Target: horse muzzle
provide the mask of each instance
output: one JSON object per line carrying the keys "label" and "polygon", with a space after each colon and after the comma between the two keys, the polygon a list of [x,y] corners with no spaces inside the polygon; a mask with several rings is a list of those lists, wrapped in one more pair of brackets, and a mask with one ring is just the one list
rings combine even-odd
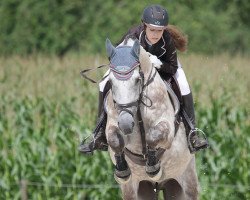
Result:
{"label": "horse muzzle", "polygon": [[135,124],[133,116],[131,113],[125,111],[121,111],[118,117],[118,126],[119,128],[124,134],[125,135],[131,134],[133,131],[134,126]]}

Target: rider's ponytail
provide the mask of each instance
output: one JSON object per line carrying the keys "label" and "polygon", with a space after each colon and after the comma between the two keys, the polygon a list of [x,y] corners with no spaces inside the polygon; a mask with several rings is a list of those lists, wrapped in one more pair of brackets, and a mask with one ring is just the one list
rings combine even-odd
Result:
{"label": "rider's ponytail", "polygon": [[187,34],[186,36],[177,26],[171,25],[170,24],[167,26],[167,30],[170,34],[174,41],[174,43],[177,49],[182,52],[186,51],[188,42]]}

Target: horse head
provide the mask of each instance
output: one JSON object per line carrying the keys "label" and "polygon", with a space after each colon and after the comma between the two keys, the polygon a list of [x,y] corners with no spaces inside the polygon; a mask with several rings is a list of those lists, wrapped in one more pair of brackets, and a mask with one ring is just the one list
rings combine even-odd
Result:
{"label": "horse head", "polygon": [[110,69],[109,80],[111,84],[113,100],[117,107],[119,115],[118,120],[118,125],[121,131],[125,134],[129,134],[133,132],[134,123],[134,116],[138,108],[143,86],[143,81],[144,77],[140,69],[140,63],[139,59],[140,51],[140,45],[138,40],[129,39],[128,41],[124,42],[115,48],[107,38],[106,43],[106,48],[110,62]]}

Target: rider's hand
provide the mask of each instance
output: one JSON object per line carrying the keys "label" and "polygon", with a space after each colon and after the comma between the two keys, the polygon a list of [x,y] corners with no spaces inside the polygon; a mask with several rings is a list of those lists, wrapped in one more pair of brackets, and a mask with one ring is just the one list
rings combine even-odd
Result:
{"label": "rider's hand", "polygon": [[162,64],[162,63],[157,57],[157,56],[150,54],[149,53],[149,57],[151,62],[155,68],[160,69],[160,68]]}

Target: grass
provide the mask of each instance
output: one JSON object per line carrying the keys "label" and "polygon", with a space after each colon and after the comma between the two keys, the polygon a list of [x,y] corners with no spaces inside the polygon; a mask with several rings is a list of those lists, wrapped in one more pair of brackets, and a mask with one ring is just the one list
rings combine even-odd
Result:
{"label": "grass", "polygon": [[[38,55],[24,58],[17,56],[0,58],[0,159],[0,199],[21,199],[20,180],[28,180],[28,198],[36,199],[120,199],[120,194],[113,178],[113,167],[107,153],[96,153],[94,157],[83,157],[77,152],[77,147],[82,138],[90,134],[96,120],[97,104],[97,86],[82,79],[79,72],[85,68],[107,63],[107,59],[100,56],[86,56],[78,54],[74,54],[61,58]],[[250,199],[250,174],[249,170],[250,162],[249,152],[250,140],[250,119],[249,114],[250,108],[249,97],[250,81],[248,76],[250,72],[249,65],[250,59],[238,56],[221,55],[210,57],[199,55],[181,55],[180,59],[185,71],[194,94],[198,124],[207,134],[211,145],[210,149],[197,154],[197,168],[201,185],[201,199],[225,199],[229,200]],[[100,79],[103,71],[89,74],[96,79]]]}

